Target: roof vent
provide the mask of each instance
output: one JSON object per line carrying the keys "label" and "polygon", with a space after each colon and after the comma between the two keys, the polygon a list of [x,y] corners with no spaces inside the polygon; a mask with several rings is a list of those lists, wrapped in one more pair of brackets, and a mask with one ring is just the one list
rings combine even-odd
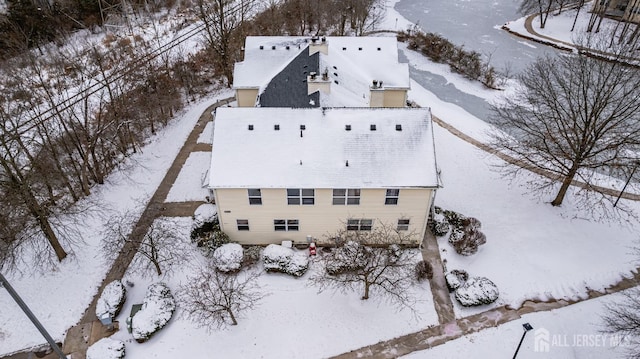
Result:
{"label": "roof vent", "polygon": [[302,124],[300,126],[300,130],[305,130],[306,129],[306,125]]}
{"label": "roof vent", "polygon": [[272,47],[272,50],[275,50],[276,48],[276,47],[274,44]]}
{"label": "roof vent", "polygon": [[402,125],[400,124],[396,124],[396,128],[395,126],[396,131],[402,131]]}
{"label": "roof vent", "polygon": [[347,159],[345,163],[346,167],[349,167],[349,163]]}
{"label": "roof vent", "polygon": [[343,47],[342,50],[345,51],[348,49],[345,47]]}
{"label": "roof vent", "polygon": [[286,47],[286,50],[289,50],[290,48],[290,47],[288,44]]}
{"label": "roof vent", "polygon": [[370,126],[370,130],[372,131],[376,131],[376,126],[375,124],[371,124]]}
{"label": "roof vent", "polygon": [[253,124],[249,124],[248,126],[248,130],[251,131],[253,131],[254,127],[254,126]]}
{"label": "roof vent", "polygon": [[260,50],[263,50],[264,48],[263,44],[262,46],[261,44],[259,47]]}
{"label": "roof vent", "polygon": [[373,88],[378,88],[378,81],[374,79],[372,82],[373,86]]}
{"label": "roof vent", "polygon": [[333,69],[337,70],[337,67],[335,65],[331,67],[333,67]]}
{"label": "roof vent", "polygon": [[348,124],[346,125],[345,126],[345,130],[347,131],[351,131],[351,126],[352,125]]}
{"label": "roof vent", "polygon": [[381,51],[381,48],[379,47],[378,46],[377,51]]}
{"label": "roof vent", "polygon": [[360,47],[358,49],[359,51],[363,51],[361,50],[364,48]]}
{"label": "roof vent", "polygon": [[311,42],[314,44],[317,42],[318,38],[314,36],[314,37],[311,38]]}
{"label": "roof vent", "polygon": [[279,129],[280,131],[280,125],[279,124],[275,124],[274,126],[274,130],[278,131]]}
{"label": "roof vent", "polygon": [[315,80],[317,76],[317,73],[315,72],[310,72],[309,74],[312,80]]}
{"label": "roof vent", "polygon": [[334,83],[337,85],[340,83],[336,80],[334,80]]}
{"label": "roof vent", "polygon": [[327,39],[326,38],[324,35],[321,39],[322,42],[325,43]]}

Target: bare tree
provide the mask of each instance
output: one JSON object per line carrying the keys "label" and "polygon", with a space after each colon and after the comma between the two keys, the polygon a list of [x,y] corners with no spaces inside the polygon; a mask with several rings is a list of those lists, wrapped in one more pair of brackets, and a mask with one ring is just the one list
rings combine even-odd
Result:
{"label": "bare tree", "polygon": [[237,318],[244,312],[254,308],[265,295],[257,284],[258,272],[254,271],[245,271],[235,274],[227,274],[217,271],[213,265],[199,270],[195,276],[187,278],[186,284],[182,285],[179,296],[182,300],[182,306],[188,318],[198,325],[210,329],[223,327],[227,325],[238,325]]}
{"label": "bare tree", "polygon": [[[524,168],[545,173],[548,177],[539,177],[533,182],[537,188],[548,188],[558,183],[560,187],[551,203],[554,207],[561,205],[572,182],[577,178],[591,187],[594,173],[621,174],[634,166],[640,149],[640,87],[636,84],[640,74],[640,69],[615,61],[606,61],[586,56],[574,54],[565,56],[540,58],[518,76],[520,85],[515,94],[493,108],[493,121],[499,130],[493,133],[492,145],[497,150],[508,154],[517,160],[516,164],[506,165],[507,172],[515,174]],[[618,48],[617,60],[621,60],[630,48]],[[602,46],[601,41],[589,46],[588,41],[584,47]]]}
{"label": "bare tree", "polygon": [[185,235],[173,224],[162,219],[156,219],[149,227],[144,236],[136,236],[132,231],[133,219],[138,217],[133,212],[126,212],[121,215],[115,215],[107,220],[103,234],[102,249],[107,258],[113,258],[121,252],[136,252],[129,267],[129,271],[145,275],[155,272],[158,276],[171,274],[175,268],[189,261],[191,257],[191,252]]}
{"label": "bare tree", "polygon": [[409,288],[413,282],[413,272],[416,261],[414,260],[415,252],[408,250],[402,246],[415,243],[416,232],[399,231],[389,225],[382,223],[378,223],[370,230],[341,230],[329,237],[335,239],[338,245],[331,253],[324,253],[318,258],[324,269],[312,276],[310,282],[314,285],[318,286],[319,292],[329,289],[345,292],[362,290],[362,299],[367,301],[372,293],[398,306],[413,309],[414,299]]}
{"label": "bare tree", "polygon": [[552,7],[556,2],[558,0],[522,0],[519,7],[519,11],[521,14],[528,15],[533,13],[537,13],[539,17],[540,21],[540,27],[541,29],[545,27],[547,19],[552,9]]}
{"label": "bare tree", "polygon": [[245,22],[252,15],[255,5],[255,0],[197,0],[197,7],[198,15],[204,23],[206,32],[206,38],[208,46],[213,52],[216,57],[213,60],[217,62],[222,73],[226,77],[229,87],[233,82],[233,66],[236,60],[237,50],[239,50],[244,37],[240,31]]}
{"label": "bare tree", "polygon": [[621,293],[623,298],[620,302],[609,303],[605,304],[604,313],[600,316],[604,326],[602,333],[619,336],[620,344],[624,344],[628,358],[640,358],[640,328],[640,289],[635,288]]}

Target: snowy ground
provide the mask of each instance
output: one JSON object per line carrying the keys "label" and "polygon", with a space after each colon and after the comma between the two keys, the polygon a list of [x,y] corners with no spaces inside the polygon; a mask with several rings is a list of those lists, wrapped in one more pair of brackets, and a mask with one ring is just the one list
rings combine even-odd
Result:
{"label": "snowy ground", "polygon": [[[136,358],[167,358],[171,357],[198,358],[210,357],[212,352],[222,358],[318,358],[333,355],[376,342],[382,338],[390,338],[422,329],[430,325],[437,324],[437,316],[433,308],[431,293],[427,281],[417,287],[419,304],[417,310],[419,318],[415,318],[409,310],[398,311],[388,304],[377,301],[373,295],[368,301],[361,301],[359,293],[335,294],[328,292],[318,294],[316,288],[309,285],[309,277],[314,266],[311,262],[311,269],[303,277],[297,278],[280,274],[262,274],[259,280],[260,289],[269,294],[258,307],[240,318],[238,326],[209,332],[203,328],[198,328],[183,316],[179,303],[174,317],[167,326],[148,342],[143,344],[135,343],[124,327],[112,337],[126,342],[127,355]],[[117,319],[123,324],[129,313],[131,305],[142,301],[146,287],[152,280],[129,276],[124,279],[134,282],[135,286],[128,289],[128,298],[122,313]],[[195,260],[181,272],[170,278],[162,278],[175,293],[187,276],[192,275],[194,267],[207,261],[194,248]],[[169,219],[188,236],[191,218]]]}
{"label": "snowy ground", "polygon": [[553,359],[564,359],[577,358],[581,359],[624,358],[625,345],[616,345],[622,341],[620,337],[600,334],[601,327],[599,321],[598,313],[602,311],[603,305],[620,299],[622,295],[611,295],[546,312],[541,312],[524,315],[520,320],[513,321],[500,326],[462,337],[431,349],[412,353],[401,358],[414,359],[439,358],[444,359],[475,358],[509,358],[513,356],[524,331],[522,324],[529,323],[534,329],[527,334],[517,355],[518,359],[538,358]]}
{"label": "snowy ground", "polygon": [[208,183],[208,175],[207,171],[211,160],[211,152],[192,152],[189,156],[167,196],[165,202],[204,201],[209,192],[206,186]]}
{"label": "snowy ground", "polygon": [[[474,275],[488,276],[501,290],[500,304],[519,304],[524,298],[573,298],[585,295],[587,287],[598,289],[613,283],[635,267],[635,257],[629,253],[640,231],[637,224],[622,226],[616,223],[599,223],[586,220],[584,213],[571,209],[570,201],[562,208],[554,208],[547,204],[548,197],[529,193],[521,180],[510,184],[494,170],[499,161],[435,126],[438,161],[441,167],[445,188],[439,191],[436,204],[480,219],[488,241],[475,256],[458,257],[445,242],[441,244],[449,269],[462,268]],[[422,319],[416,322],[410,315],[373,302],[363,303],[357,295],[316,294],[315,289],[305,286],[306,276],[300,279],[264,274],[260,282],[271,295],[256,309],[240,320],[238,327],[209,333],[203,329],[198,329],[181,317],[180,310],[164,330],[144,345],[133,342],[124,330],[116,334],[116,338],[127,340],[127,351],[131,357],[209,357],[213,351],[221,357],[324,357],[421,329],[437,322],[427,285],[422,292],[424,303]],[[61,340],[65,330],[76,322],[89,302],[106,270],[97,247],[101,222],[99,218],[88,218],[83,229],[86,244],[76,250],[75,259],[65,261],[56,272],[47,275],[9,276],[10,280],[55,338]],[[95,188],[92,199],[118,211],[137,207],[151,196],[199,115],[215,99],[211,98],[192,106],[132,159],[139,164],[110,176],[107,185]],[[426,352],[413,354],[417,357],[509,357],[522,332],[521,323],[517,321],[462,338]],[[526,315],[521,322],[528,321],[536,328],[546,328],[552,334],[596,334],[601,301],[614,300],[612,296],[545,313]],[[6,353],[44,342],[4,290],[0,292],[0,353]],[[457,106],[440,100],[413,82],[410,98],[422,105],[431,107],[434,114],[473,137],[482,139],[489,125]],[[408,55],[412,64],[440,72],[462,91],[487,99],[494,98],[494,92],[486,90],[420,58]],[[612,352],[553,347],[550,353],[558,353],[556,358],[579,357],[612,357]],[[129,278],[137,284],[129,290],[129,298],[119,319],[122,324],[131,304],[141,302],[148,280]],[[532,357],[533,333],[529,333],[519,357]],[[184,272],[166,280],[174,291],[191,269],[187,266]],[[385,20],[391,25],[400,27],[407,22],[392,12]],[[184,176],[199,177],[191,165]],[[455,309],[458,317],[475,311]],[[189,219],[176,220],[187,230]],[[188,194],[175,192],[176,198],[186,198]],[[639,210],[637,203],[628,203]]]}
{"label": "snowy ground", "polygon": [[[586,32],[591,14],[592,2],[588,2],[580,11],[577,18],[574,31],[571,31],[576,14],[577,9],[566,10],[559,14],[554,12],[548,17],[544,28],[540,28],[540,20],[538,15],[534,18],[532,24],[535,31],[539,34],[559,40],[555,42],[544,38],[533,35],[526,31],[524,24],[526,17],[521,18],[507,23],[506,26],[510,29],[525,36],[537,38],[543,41],[555,43],[563,47],[569,46],[560,42],[575,44],[586,39],[583,38],[596,33],[590,33]],[[623,26],[619,22],[609,18],[604,18],[600,27],[600,32],[595,36],[601,36],[608,41],[610,40],[609,34],[616,30],[616,26],[620,25],[617,30],[619,34]],[[632,24],[628,33],[632,33],[636,25]]]}
{"label": "snowy ground", "polygon": [[[54,339],[62,340],[67,329],[78,321],[94,295],[111,262],[105,263],[99,249],[100,233],[104,217],[96,216],[87,218],[83,216],[82,220],[81,235],[85,242],[76,248],[75,255],[65,260],[54,273],[22,275],[4,274],[47,329]],[[141,151],[130,158],[125,169],[114,173],[108,177],[105,185],[93,187],[89,200],[112,211],[121,213],[129,209],[138,208],[147,202],[163,178],[167,170],[202,112],[217,99],[213,97],[201,101],[188,108],[150,141]],[[13,301],[6,291],[0,289],[0,354],[12,352],[46,342]]]}

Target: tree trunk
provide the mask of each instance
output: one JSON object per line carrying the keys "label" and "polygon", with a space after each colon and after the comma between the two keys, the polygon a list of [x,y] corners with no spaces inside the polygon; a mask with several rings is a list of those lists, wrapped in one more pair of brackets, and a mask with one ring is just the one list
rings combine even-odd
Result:
{"label": "tree trunk", "polygon": [[238,324],[236,319],[234,315],[232,310],[228,309],[226,309],[227,313],[228,313],[231,320],[232,321],[232,325],[236,325]]}
{"label": "tree trunk", "polygon": [[552,206],[559,206],[561,205],[566,194],[580,165],[575,161],[568,174],[564,178],[561,187],[554,200],[551,202]]}
{"label": "tree trunk", "polygon": [[369,295],[370,283],[366,281],[365,280],[364,286],[365,284],[364,290],[364,294],[362,298],[360,299],[365,300],[369,299]]}

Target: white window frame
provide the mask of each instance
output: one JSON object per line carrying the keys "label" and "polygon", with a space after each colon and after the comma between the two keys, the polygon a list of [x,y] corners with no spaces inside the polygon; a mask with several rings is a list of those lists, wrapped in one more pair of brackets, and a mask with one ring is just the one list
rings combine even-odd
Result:
{"label": "white window frame", "polygon": [[352,218],[347,220],[347,230],[350,231],[371,231],[373,226],[373,219],[354,219]]}
{"label": "white window frame", "polygon": [[287,197],[287,205],[315,205],[315,189],[309,188],[292,188],[290,189],[286,189]]}
{"label": "white window frame", "polygon": [[399,200],[399,189],[386,189],[385,200],[385,205],[397,205]]}
{"label": "white window frame", "polygon": [[398,220],[397,227],[397,231],[408,231],[409,229],[410,223],[410,219],[405,218],[401,218],[399,219]]}
{"label": "white window frame", "polygon": [[361,190],[359,189],[333,189],[333,196],[332,205],[360,205]]}
{"label": "white window frame", "polygon": [[299,231],[299,220],[297,219],[274,219],[274,231]]}
{"label": "white window frame", "polygon": [[250,229],[249,224],[249,220],[247,219],[238,219],[236,220],[237,230],[240,231],[249,231]]}
{"label": "white window frame", "polygon": [[247,189],[247,191],[248,196],[250,205],[262,205],[261,189],[257,188],[251,188]]}

